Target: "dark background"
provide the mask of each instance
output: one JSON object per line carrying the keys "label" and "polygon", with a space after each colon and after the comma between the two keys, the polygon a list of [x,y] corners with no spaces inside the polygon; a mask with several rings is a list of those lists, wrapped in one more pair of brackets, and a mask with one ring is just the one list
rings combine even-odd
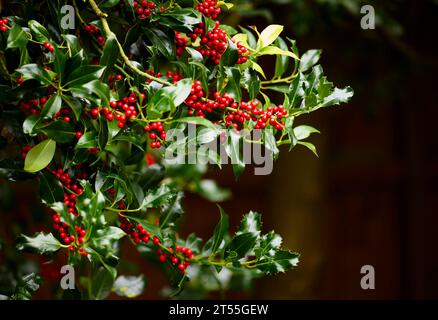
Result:
{"label": "dark background", "polygon": [[[274,229],[284,236],[284,246],[302,254],[298,268],[283,275],[272,276],[256,281],[252,291],[227,294],[232,298],[313,299],[411,299],[438,298],[438,266],[436,229],[438,225],[437,185],[435,180],[438,176],[438,155],[436,147],[437,95],[437,23],[438,5],[436,1],[369,1],[362,4],[374,4],[379,23],[374,30],[361,30],[360,1],[333,1],[331,5],[323,1],[286,1],[280,3],[249,1],[253,9],[268,9],[274,18],[269,22],[269,16],[248,16],[248,12],[234,13],[227,18],[230,24],[257,24],[259,29],[271,23],[283,24],[287,35],[296,39],[301,52],[314,48],[324,49],[321,63],[328,78],[340,87],[350,85],[356,92],[350,104],[302,117],[298,122],[316,126],[322,134],[311,138],[319,150],[319,158],[298,146],[289,154],[285,147],[270,176],[254,176],[250,169],[236,182],[229,167],[208,174],[233,191],[233,198],[222,204],[236,226],[242,214],[252,209],[263,213],[265,231]],[[186,202],[187,217],[183,227],[183,235],[193,231],[205,238],[211,235],[218,218],[216,205],[190,194]],[[15,185],[14,205],[3,208],[3,213],[24,225],[32,223],[25,217],[26,203],[32,204],[30,185]],[[165,278],[149,267],[144,260],[132,253],[149,279],[149,288],[143,297],[156,298]],[[373,265],[376,273],[376,290],[362,290],[360,286],[362,265]],[[37,293],[38,298],[50,298],[48,286]],[[3,236],[11,231],[1,218],[0,232]],[[2,186],[4,201],[6,189]]]}

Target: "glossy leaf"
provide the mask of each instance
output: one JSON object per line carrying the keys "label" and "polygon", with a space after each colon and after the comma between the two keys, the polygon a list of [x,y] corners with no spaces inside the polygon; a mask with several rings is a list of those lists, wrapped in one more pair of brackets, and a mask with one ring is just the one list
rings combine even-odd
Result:
{"label": "glossy leaf", "polygon": [[54,156],[56,149],[56,142],[48,138],[32,148],[28,153],[25,160],[24,169],[25,171],[33,173],[37,172],[45,168],[52,160]]}

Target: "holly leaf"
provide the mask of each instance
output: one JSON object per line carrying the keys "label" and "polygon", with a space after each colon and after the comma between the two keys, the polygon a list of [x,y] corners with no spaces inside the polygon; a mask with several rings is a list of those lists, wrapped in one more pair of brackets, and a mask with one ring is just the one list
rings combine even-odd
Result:
{"label": "holly leaf", "polygon": [[238,230],[235,235],[239,235],[245,233],[252,233],[257,235],[260,233],[261,223],[261,216],[258,212],[251,211],[245,215],[244,216],[242,220]]}
{"label": "holly leaf", "polygon": [[177,193],[173,194],[170,200],[162,206],[161,211],[160,220],[159,218],[160,223],[159,224],[161,228],[171,227],[175,226],[175,222],[181,217],[183,213],[182,202],[184,195],[182,191]]}
{"label": "holly leaf", "polygon": [[281,273],[285,272],[290,269],[297,266],[299,261],[299,254],[289,251],[278,250],[273,256],[264,258],[257,262],[256,267],[260,270],[266,274]]}
{"label": "holly leaf", "polygon": [[62,120],[56,120],[58,121],[54,121],[43,127],[39,127],[38,130],[43,132],[44,133],[50,138],[55,141],[59,143],[66,143],[71,141],[75,136],[75,131],[74,131],[72,126],[67,122]]}
{"label": "holly leaf", "polygon": [[146,281],[143,275],[138,276],[119,276],[116,280],[113,286],[112,290],[118,295],[124,297],[130,298],[134,298],[142,294],[146,286]]}
{"label": "holly leaf", "polygon": [[51,118],[57,113],[60,111],[62,105],[62,101],[61,96],[57,94],[58,95],[54,95],[48,99],[42,110],[41,115],[44,118]]}
{"label": "holly leaf", "polygon": [[258,237],[258,233],[248,232],[243,232],[235,236],[227,246],[225,249],[225,253],[224,255],[225,259],[234,261],[238,260],[242,258],[249,252],[253,249],[256,243]]}
{"label": "holly leaf", "polygon": [[41,254],[53,253],[59,250],[63,246],[51,233],[47,234],[40,232],[33,237],[29,237],[22,234],[17,245],[17,249],[21,251],[27,250]]}
{"label": "holly leaf", "polygon": [[313,50],[309,50],[302,55],[299,67],[299,71],[301,72],[305,72],[313,67],[319,61],[321,53],[321,50],[311,49]]}
{"label": "holly leaf", "polygon": [[40,196],[43,203],[48,204],[52,204],[62,200],[64,196],[63,188],[59,180],[56,176],[48,172],[41,172],[40,179]]}
{"label": "holly leaf", "polygon": [[219,206],[220,212],[220,218],[219,222],[215,228],[212,238],[211,251],[211,255],[212,255],[216,254],[221,247],[224,241],[224,236],[227,234],[229,226],[229,218],[228,216],[223,209]]}
{"label": "holly leaf", "polygon": [[172,190],[166,185],[162,184],[158,188],[147,193],[142,204],[142,207],[149,208],[155,208],[162,205],[167,201],[168,201],[172,194]]}
{"label": "holly leaf", "polygon": [[112,32],[111,34],[106,40],[106,41],[102,54],[100,61],[100,65],[109,67],[113,66],[116,62],[119,55],[119,49],[115,35]]}

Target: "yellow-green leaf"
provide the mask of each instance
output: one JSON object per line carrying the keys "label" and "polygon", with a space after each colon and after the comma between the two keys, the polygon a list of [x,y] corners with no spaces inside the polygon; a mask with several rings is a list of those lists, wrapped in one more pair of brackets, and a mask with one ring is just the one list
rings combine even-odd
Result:
{"label": "yellow-green leaf", "polygon": [[32,173],[37,172],[45,168],[52,160],[54,156],[56,149],[56,142],[50,139],[47,139],[37,145],[30,150],[27,155],[25,161],[24,170]]}
{"label": "yellow-green leaf", "polygon": [[270,25],[264,29],[261,33],[259,38],[258,45],[257,45],[259,49],[263,48],[269,45],[275,41],[283,30],[283,26],[279,25]]}

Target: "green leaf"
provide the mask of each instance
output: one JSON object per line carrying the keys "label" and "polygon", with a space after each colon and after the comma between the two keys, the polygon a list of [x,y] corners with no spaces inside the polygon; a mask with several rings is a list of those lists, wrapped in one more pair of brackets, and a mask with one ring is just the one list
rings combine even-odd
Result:
{"label": "green leaf", "polygon": [[169,198],[172,194],[172,191],[167,185],[163,184],[156,189],[147,193],[144,200],[142,204],[142,207],[150,208],[154,208],[164,204]]}
{"label": "green leaf", "polygon": [[231,194],[230,190],[219,187],[215,180],[207,179],[203,179],[197,184],[196,191],[197,193],[206,199],[212,202],[219,202],[227,200],[231,195]]}
{"label": "green leaf", "polygon": [[22,66],[18,69],[16,71],[22,75],[23,80],[27,80],[32,79],[38,80],[41,84],[45,85],[49,85],[52,84],[51,79],[52,79],[49,73],[44,69],[40,67],[36,64],[27,64]]}
{"label": "green leaf", "polygon": [[113,287],[114,279],[111,273],[106,268],[100,267],[92,273],[91,277],[86,280],[90,281],[89,288],[89,299],[97,300],[101,300],[106,298],[110,293]]}
{"label": "green leaf", "polygon": [[21,26],[17,24],[15,24],[9,32],[8,38],[7,41],[7,49],[14,48],[25,48],[28,42],[28,40],[27,33],[23,30]]}
{"label": "green leaf", "polygon": [[233,167],[233,171],[236,178],[238,178],[243,172],[245,168],[245,164],[243,156],[241,152],[241,145],[243,142],[243,136],[237,133],[232,129],[228,131],[230,138],[229,137],[230,142],[226,144],[225,148],[226,154],[230,157]]}
{"label": "green leaf", "polygon": [[[267,129],[263,131],[264,135],[264,140],[266,149],[272,152],[272,155],[274,158],[278,156],[279,152],[279,150],[277,146],[277,144],[273,131],[273,129]],[[265,156],[269,156],[268,152]]]}
{"label": "green leaf", "polygon": [[236,64],[239,57],[238,50],[236,44],[234,43],[229,39],[228,40],[228,44],[226,49],[222,55],[220,59],[220,65],[223,66],[232,66]]}
{"label": "green leaf", "polygon": [[48,139],[43,141],[31,149],[28,153],[25,160],[24,169],[25,171],[33,173],[37,172],[45,168],[52,160],[54,156],[56,149],[56,142],[50,139]]}
{"label": "green leaf", "polygon": [[270,25],[267,27],[261,32],[257,45],[258,48],[262,48],[266,47],[275,41],[283,30],[283,26],[279,25]]}
{"label": "green leaf", "polygon": [[192,80],[189,78],[179,80],[175,87],[175,92],[173,93],[174,99],[174,103],[175,107],[177,107],[183,103],[187,98],[190,94],[192,86]]}
{"label": "green leaf", "polygon": [[203,61],[203,57],[201,53],[199,51],[189,47],[186,47],[186,51],[190,54],[191,58],[195,61],[201,62]]}
{"label": "green leaf", "polygon": [[67,59],[62,50],[57,47],[55,47],[54,56],[54,69],[55,71],[61,78],[64,73],[65,69],[65,67]]}
{"label": "green leaf", "polygon": [[307,138],[313,133],[321,133],[317,129],[307,125],[302,125],[294,128],[294,134],[298,141],[299,140],[303,140]]}
{"label": "green leaf", "polygon": [[83,193],[77,197],[77,201],[76,206],[80,215],[84,219],[86,223],[89,222],[95,224],[99,222],[102,224],[104,223],[102,212],[105,206],[105,198],[101,191],[94,192],[91,184],[87,181],[85,184]]}
{"label": "green leaf", "polygon": [[52,253],[58,251],[62,246],[60,242],[50,233],[47,235],[41,232],[32,237],[22,235],[17,245],[17,249],[21,251],[24,250],[29,250],[41,254]]}
{"label": "green leaf", "polygon": [[154,27],[150,27],[148,28],[144,28],[143,30],[146,35],[151,42],[152,42],[153,46],[157,48],[159,52],[161,52],[166,58],[170,59],[175,55],[173,42],[173,38],[170,38],[168,34],[164,32],[160,29]]}
{"label": "green leaf", "polygon": [[307,148],[311,151],[317,156],[318,156],[316,148],[312,143],[301,141],[299,141],[296,143],[302,145]]}
{"label": "green leaf", "polygon": [[32,35],[34,39],[40,42],[48,42],[50,37],[50,36],[46,28],[38,22],[35,20],[30,20],[28,23],[28,25],[31,31]]}
{"label": "green leaf", "polygon": [[288,251],[283,251],[281,250],[276,252],[274,256],[260,260],[256,265],[257,268],[267,274],[279,273],[280,272],[285,272],[290,269],[297,266],[299,259],[299,254]]}
{"label": "green leaf", "polygon": [[102,256],[102,254],[98,252],[95,248],[86,248],[89,250],[85,250],[90,254],[92,261],[99,262],[103,265],[104,268],[108,271],[112,278],[112,280],[115,280],[117,275],[117,270],[115,266],[118,262],[118,258],[112,254],[110,254],[106,256]]}
{"label": "green leaf", "polygon": [[62,120],[58,120],[50,123],[46,126],[42,127],[40,127],[37,129],[43,132],[51,139],[59,143],[66,143],[72,140],[75,136],[75,132],[70,124]]}
{"label": "green leaf", "polygon": [[80,138],[75,147],[77,149],[85,148],[86,149],[90,148],[97,147],[98,144],[97,139],[97,133],[94,131],[89,131],[91,132],[87,132]]}
{"label": "green leaf", "polygon": [[250,61],[251,65],[251,68],[256,71],[263,76],[264,79],[266,79],[266,77],[264,73],[263,69],[259,64],[254,61]]}
{"label": "green leaf", "polygon": [[123,230],[117,227],[111,226],[110,226],[103,229],[98,229],[95,235],[92,239],[94,243],[95,243],[100,247],[107,246],[111,246],[113,242],[119,240],[125,236],[126,234]]}
{"label": "green leaf", "polygon": [[167,15],[166,11],[162,14],[158,20],[160,24],[168,27],[173,30],[182,32],[189,33],[193,31],[195,26],[199,24],[202,20],[200,12],[191,8],[176,8]]}
{"label": "green leaf", "polygon": [[119,5],[120,0],[107,0],[105,1],[101,4],[99,5],[104,8],[108,8],[116,6],[118,3]]}
{"label": "green leaf", "polygon": [[65,87],[79,87],[84,84],[100,78],[105,70],[106,66],[92,65],[85,65],[81,66],[75,70],[67,77]]}
{"label": "green leaf", "polygon": [[214,131],[219,132],[218,126],[217,126],[207,119],[199,117],[182,117],[184,118],[174,119],[173,122],[177,123],[179,122],[193,124],[204,126]]}
{"label": "green leaf", "polygon": [[243,83],[245,88],[248,92],[250,97],[250,99],[255,99],[259,93],[261,84],[255,70],[249,68],[245,68],[244,72],[243,70],[242,81]]}
{"label": "green leaf", "polygon": [[285,50],[283,50],[277,47],[273,46],[268,46],[266,47],[265,47],[259,51],[257,53],[258,56],[269,55],[275,55],[288,56],[295,59],[299,59],[293,52]]}
{"label": "green leaf", "polygon": [[324,99],[322,102],[321,107],[326,107],[334,105],[338,105],[338,104],[347,102],[351,99],[354,94],[354,93],[351,87],[347,87],[342,89],[336,88],[334,89],[333,93],[326,97]]}
{"label": "green leaf", "polygon": [[77,99],[69,96],[63,95],[62,94],[62,99],[70,108],[73,112],[76,120],[80,120],[79,119],[81,115],[83,106],[81,102]]}
{"label": "green leaf", "polygon": [[240,83],[241,75],[240,69],[235,67],[226,67],[225,70],[225,75],[227,76],[227,80],[228,82],[226,86],[224,91],[228,93],[234,100],[239,101],[241,97]]}
{"label": "green leaf", "polygon": [[[289,64],[289,60],[287,56],[283,55],[279,55],[276,57],[275,72],[275,77],[280,77],[287,71]],[[281,49],[285,51],[288,51],[288,47],[285,41],[280,37],[276,39],[276,45]]]}
{"label": "green leaf", "polygon": [[20,279],[19,280],[15,287],[15,291],[11,297],[14,300],[28,300],[32,299],[32,293],[38,290],[39,289],[41,284],[42,284],[42,280],[40,276],[39,276],[34,273],[31,273],[24,276]]}
{"label": "green leaf", "polygon": [[270,232],[266,234],[265,234],[261,237],[258,245],[255,249],[255,253],[258,260],[260,260],[266,257],[271,257],[275,255],[278,250],[279,250],[282,243],[282,237],[278,234],[273,231]]}
{"label": "green leaf", "polygon": [[119,49],[115,35],[112,32],[111,34],[106,40],[106,41],[100,61],[100,65],[109,67],[114,65],[116,62],[119,55]]}
{"label": "green leaf", "polygon": [[241,233],[235,236],[225,249],[225,253],[224,258],[230,260],[238,260],[242,258],[252,249],[253,249],[258,237],[258,233],[247,232],[245,233]]}
{"label": "green leaf", "polygon": [[80,52],[81,50],[81,46],[79,42],[79,40],[75,35],[67,34],[63,34],[62,37],[66,40],[68,49],[69,51],[69,55],[70,57],[74,56]]}
{"label": "green leaf", "polygon": [[259,213],[252,211],[251,210],[248,214],[244,215],[238,230],[235,235],[239,235],[245,233],[252,233],[257,235],[260,233],[261,225],[261,216]]}
{"label": "green leaf", "polygon": [[249,30],[245,28],[241,27],[240,28],[242,31],[247,37],[247,42],[250,47],[250,48],[255,49],[257,45],[257,41],[253,33]]}
{"label": "green leaf", "polygon": [[224,240],[224,236],[228,233],[229,223],[229,218],[228,216],[223,209],[219,206],[220,212],[220,218],[219,222],[215,228],[212,238],[211,254],[213,255],[217,253],[221,246]]}
{"label": "green leaf", "polygon": [[302,55],[299,68],[299,71],[304,72],[305,72],[314,66],[319,61],[321,53],[321,50],[311,49],[313,50],[309,50]]}
{"label": "green leaf", "polygon": [[59,179],[56,178],[56,176],[48,172],[41,172],[40,179],[40,196],[43,203],[49,205],[63,200],[64,195],[64,191]]}
{"label": "green leaf", "polygon": [[51,118],[57,113],[60,111],[62,104],[62,100],[60,95],[53,95],[48,99],[41,112],[41,116],[44,118]]}
{"label": "green leaf", "polygon": [[116,280],[113,286],[113,291],[120,296],[130,298],[134,298],[142,294],[146,286],[146,281],[143,275],[139,276],[119,276]]}
{"label": "green leaf", "polygon": [[162,228],[170,227],[174,227],[176,221],[183,215],[182,201],[184,197],[184,192],[179,192],[174,194],[170,200],[163,205],[161,209],[161,213],[159,221],[159,226]]}
{"label": "green leaf", "polygon": [[31,115],[27,117],[23,123],[23,131],[24,133],[32,136],[36,134],[33,132],[34,128],[38,125],[41,119],[42,118],[38,115]]}

